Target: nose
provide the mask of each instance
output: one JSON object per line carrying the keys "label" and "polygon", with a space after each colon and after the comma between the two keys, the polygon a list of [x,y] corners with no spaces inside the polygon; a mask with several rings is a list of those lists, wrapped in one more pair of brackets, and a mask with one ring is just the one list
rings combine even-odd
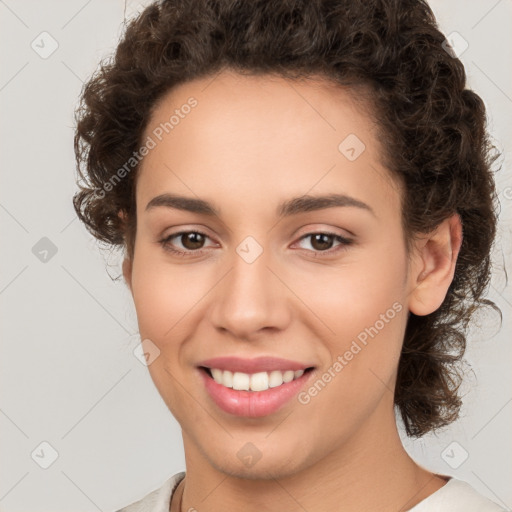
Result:
{"label": "nose", "polygon": [[211,302],[210,319],[216,329],[228,333],[235,339],[251,340],[256,338],[264,332],[280,331],[286,328],[291,318],[291,301],[292,293],[279,277],[279,272],[272,263],[268,252],[264,250],[262,254],[254,261],[250,262],[235,251],[231,260],[232,264],[229,270],[214,289]]}

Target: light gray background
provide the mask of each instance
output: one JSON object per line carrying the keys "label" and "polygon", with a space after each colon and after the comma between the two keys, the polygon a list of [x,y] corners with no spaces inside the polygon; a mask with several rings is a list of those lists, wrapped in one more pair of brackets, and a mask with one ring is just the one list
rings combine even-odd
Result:
{"label": "light gray background", "polygon": [[[0,0],[0,104],[1,178],[0,199],[1,253],[0,296],[1,313],[0,420],[1,437],[0,502],[1,511],[112,511],[139,498],[185,467],[180,429],[156,391],[148,373],[132,352],[139,342],[135,312],[124,282],[110,279],[121,274],[119,254],[103,253],[75,216],[70,199],[76,190],[73,148],[73,112],[82,84],[103,57],[112,52],[122,31],[123,16],[132,16],[142,3],[117,0],[28,1]],[[457,30],[470,44],[461,57],[466,67],[470,87],[482,96],[489,111],[490,130],[503,154],[498,182],[502,211],[499,237],[494,256],[496,268],[489,296],[502,308],[504,320],[500,331],[497,317],[481,317],[481,327],[473,329],[467,357],[475,373],[468,376],[463,417],[442,434],[413,442],[404,438],[405,446],[416,459],[430,469],[466,480],[484,494],[508,509],[512,506],[511,470],[512,450],[511,322],[512,288],[506,282],[503,266],[506,255],[510,273],[512,182],[510,154],[512,107],[512,0],[431,0],[431,5],[446,36]],[[43,262],[31,250],[44,236],[51,240],[58,252]],[[51,48],[51,39],[39,35],[46,30],[58,44],[56,52],[44,59],[30,46],[33,40],[43,52]],[[59,456],[47,470],[39,466],[50,458],[51,449],[40,443],[48,442]]]}

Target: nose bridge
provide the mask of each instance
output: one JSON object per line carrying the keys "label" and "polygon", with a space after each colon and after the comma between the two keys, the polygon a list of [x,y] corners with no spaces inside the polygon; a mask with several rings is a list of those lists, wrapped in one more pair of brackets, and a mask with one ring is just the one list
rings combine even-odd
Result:
{"label": "nose bridge", "polygon": [[283,286],[267,267],[271,265],[272,255],[252,237],[247,237],[235,248],[230,261],[230,270],[216,288],[211,319],[215,326],[229,331],[238,338],[248,337],[264,328],[283,328],[288,318]]}

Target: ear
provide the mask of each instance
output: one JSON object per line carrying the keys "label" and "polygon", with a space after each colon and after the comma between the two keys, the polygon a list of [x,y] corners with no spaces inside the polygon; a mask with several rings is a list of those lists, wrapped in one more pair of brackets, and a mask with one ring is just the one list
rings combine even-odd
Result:
{"label": "ear", "polygon": [[410,270],[410,284],[409,311],[419,316],[427,315],[437,310],[445,299],[448,289],[453,279],[457,259],[462,242],[462,223],[457,213],[442,222],[433,232],[427,234],[416,242]]}

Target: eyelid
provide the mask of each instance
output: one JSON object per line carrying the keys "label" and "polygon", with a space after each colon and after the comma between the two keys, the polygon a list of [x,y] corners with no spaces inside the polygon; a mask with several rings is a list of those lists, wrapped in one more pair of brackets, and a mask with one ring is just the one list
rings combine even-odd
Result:
{"label": "eyelid", "polygon": [[[317,228],[317,229],[310,228],[297,238],[293,245],[295,245],[315,235],[326,235],[334,238],[339,244],[323,251],[318,251],[300,248],[299,249],[315,255],[325,255],[325,257],[331,256],[345,249],[354,243],[354,239],[343,235],[328,229]],[[177,231],[168,234],[161,237],[158,242],[165,251],[180,256],[195,256],[202,255],[209,247],[203,247],[196,250],[184,250],[172,248],[170,240],[181,235],[192,233],[196,233],[201,235],[208,239],[212,240],[212,237],[201,229],[184,227]]]}
{"label": "eyelid", "polygon": [[346,248],[354,243],[354,239],[346,237],[338,233],[327,230],[315,231],[309,231],[299,237],[299,239],[293,244],[296,245],[302,241],[312,237],[315,235],[326,235],[334,238],[335,243],[338,240],[339,244],[332,247],[323,251],[318,251],[306,249],[300,249],[313,254],[316,256],[318,255],[327,257],[335,255],[340,251],[346,250]]}
{"label": "eyelid", "polygon": [[354,241],[356,237],[356,234],[349,230],[345,228],[336,227],[327,225],[322,223],[317,223],[315,224],[311,224],[296,231],[293,236],[303,237],[304,235],[320,233],[329,234],[334,236],[338,236],[345,239]]}
{"label": "eyelid", "polygon": [[[170,244],[169,240],[177,237],[178,238],[182,235],[192,233],[200,234],[206,238],[213,241],[212,237],[207,233],[201,229],[194,228],[192,229],[188,228],[184,228],[177,231],[169,233],[160,237],[158,242],[164,245],[166,242],[168,246]],[[198,254],[202,252],[205,248],[201,248],[194,251],[192,250],[186,250],[181,252],[186,252],[192,254]]]}

